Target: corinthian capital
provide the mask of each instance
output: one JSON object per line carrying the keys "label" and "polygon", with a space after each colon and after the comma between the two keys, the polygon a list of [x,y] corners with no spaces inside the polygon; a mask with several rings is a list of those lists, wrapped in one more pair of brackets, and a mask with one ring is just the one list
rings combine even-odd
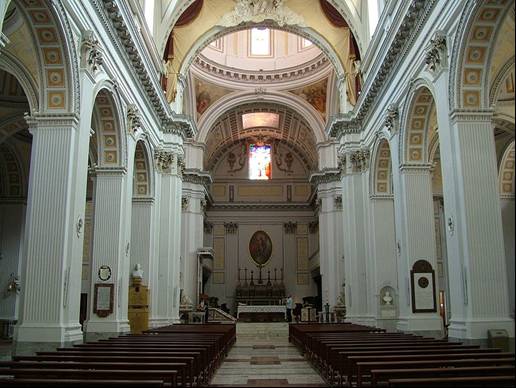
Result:
{"label": "corinthian capital", "polygon": [[398,124],[399,112],[398,106],[394,104],[390,104],[387,108],[385,115],[384,124],[385,126],[391,134],[391,135],[397,132],[398,128]]}
{"label": "corinthian capital", "polygon": [[429,44],[426,48],[425,58],[425,62],[429,67],[430,71],[437,72],[443,68],[447,66],[447,56],[446,49],[447,45],[446,40],[446,35],[441,31],[437,31],[434,35]]}
{"label": "corinthian capital", "polygon": [[102,65],[103,61],[102,51],[101,51],[99,42],[96,38],[92,30],[88,30],[84,32],[81,43],[81,67],[88,70],[93,73],[98,70],[99,66]]}
{"label": "corinthian capital", "polygon": [[369,149],[361,149],[355,151],[351,153],[350,158],[350,159],[353,169],[354,172],[364,172],[368,169],[369,165],[370,152]]}
{"label": "corinthian capital", "polygon": [[169,151],[162,149],[156,149],[154,153],[154,158],[157,170],[162,173],[168,172],[170,173],[172,163],[173,163],[174,158],[174,154],[170,151]]}

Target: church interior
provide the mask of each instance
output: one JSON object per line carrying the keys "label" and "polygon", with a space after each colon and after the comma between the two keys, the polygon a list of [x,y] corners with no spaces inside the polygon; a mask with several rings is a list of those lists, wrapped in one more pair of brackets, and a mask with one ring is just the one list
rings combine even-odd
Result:
{"label": "church interior", "polygon": [[515,82],[514,48],[515,8],[514,0],[0,0],[0,386],[229,386],[461,386],[514,387],[515,249]]}

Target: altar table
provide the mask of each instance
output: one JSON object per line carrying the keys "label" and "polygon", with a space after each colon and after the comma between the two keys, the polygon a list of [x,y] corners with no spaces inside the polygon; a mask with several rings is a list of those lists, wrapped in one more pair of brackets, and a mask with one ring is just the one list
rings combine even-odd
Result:
{"label": "altar table", "polygon": [[286,320],[286,305],[239,305],[237,308],[237,319],[240,319],[242,313],[242,319],[247,318],[244,320],[263,322],[267,321],[271,321]]}

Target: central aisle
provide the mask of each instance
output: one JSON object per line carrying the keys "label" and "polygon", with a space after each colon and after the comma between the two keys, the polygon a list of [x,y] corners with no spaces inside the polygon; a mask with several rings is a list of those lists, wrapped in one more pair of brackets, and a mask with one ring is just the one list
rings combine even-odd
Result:
{"label": "central aisle", "polygon": [[227,387],[246,386],[269,387],[287,386],[294,387],[322,387],[326,386],[320,376],[304,358],[296,347],[288,342],[288,323],[237,323],[237,340],[221,366],[217,371],[211,382],[211,386],[222,386]]}

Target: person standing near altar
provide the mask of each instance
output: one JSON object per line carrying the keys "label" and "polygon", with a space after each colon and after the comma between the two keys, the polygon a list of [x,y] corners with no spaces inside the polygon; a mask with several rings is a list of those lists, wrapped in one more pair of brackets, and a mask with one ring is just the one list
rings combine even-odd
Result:
{"label": "person standing near altar", "polygon": [[292,317],[293,301],[292,296],[289,294],[286,301],[286,308],[287,318],[287,322],[292,322]]}

